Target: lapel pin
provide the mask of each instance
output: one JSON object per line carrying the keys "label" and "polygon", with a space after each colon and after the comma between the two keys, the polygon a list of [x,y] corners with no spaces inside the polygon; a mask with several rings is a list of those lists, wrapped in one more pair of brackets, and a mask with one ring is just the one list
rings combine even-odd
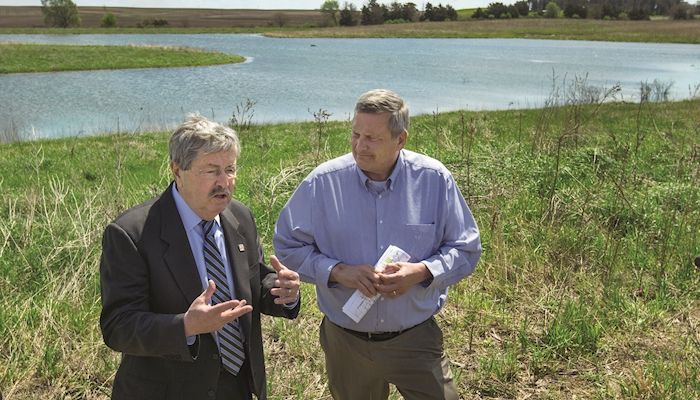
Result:
{"label": "lapel pin", "polygon": [[240,243],[242,244],[238,244],[239,253],[240,252],[245,252],[245,248],[244,244]]}

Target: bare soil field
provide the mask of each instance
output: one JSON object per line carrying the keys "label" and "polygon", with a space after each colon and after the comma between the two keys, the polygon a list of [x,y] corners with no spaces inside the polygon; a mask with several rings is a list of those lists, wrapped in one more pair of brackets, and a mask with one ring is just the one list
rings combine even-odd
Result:
{"label": "bare soil field", "polygon": [[[327,17],[317,10],[261,10],[239,9],[183,9],[153,8],[99,7],[78,7],[82,27],[87,28],[100,27],[100,22],[103,15],[109,12],[115,15],[118,27],[135,27],[147,21],[160,20],[166,20],[169,27],[200,27],[211,28],[234,27],[261,27],[300,26],[308,25],[321,26],[328,24]],[[45,27],[43,15],[39,6],[0,6],[0,28],[22,28]]]}

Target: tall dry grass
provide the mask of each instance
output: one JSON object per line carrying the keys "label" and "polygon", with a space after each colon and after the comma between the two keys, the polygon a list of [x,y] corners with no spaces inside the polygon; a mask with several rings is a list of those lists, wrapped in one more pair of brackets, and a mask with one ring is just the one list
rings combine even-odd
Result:
{"label": "tall dry grass", "polygon": [[[444,113],[413,118],[409,148],[439,157],[453,172],[480,225],[485,253],[474,275],[451,289],[447,305],[437,318],[445,333],[445,345],[460,392],[465,399],[494,398],[568,399],[572,398],[637,399],[694,398],[700,391],[700,336],[700,272],[691,262],[700,251],[700,191],[700,100],[671,103],[610,104],[597,97],[588,105],[564,97],[540,110]],[[103,345],[98,328],[99,309],[98,264],[102,228],[121,211],[160,192],[169,182],[166,158],[167,133],[22,142],[0,145],[0,334],[0,389],[5,399],[106,399],[119,357]],[[278,211],[299,182],[318,161],[348,152],[349,123],[320,121],[310,123],[250,126],[240,133],[243,147],[237,197],[252,207],[268,251]],[[321,316],[316,307],[313,286],[303,285],[303,314],[295,321],[265,318],[263,324],[271,399],[328,399],[323,358],[317,338]]]}

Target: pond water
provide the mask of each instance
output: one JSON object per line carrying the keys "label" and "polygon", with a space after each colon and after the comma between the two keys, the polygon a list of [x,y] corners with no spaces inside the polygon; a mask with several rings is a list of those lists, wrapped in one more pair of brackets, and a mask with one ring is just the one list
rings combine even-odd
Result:
{"label": "pond water", "polygon": [[249,99],[254,102],[252,121],[256,123],[313,120],[312,112],[324,109],[336,120],[349,119],[356,98],[366,90],[382,87],[393,89],[407,100],[413,114],[461,109],[482,110],[541,107],[549,97],[553,86],[563,89],[577,78],[586,80],[587,85],[607,88],[619,83],[623,89],[618,99],[638,102],[640,82],[671,84],[670,99],[681,99],[696,94],[700,79],[700,45],[508,39],[277,39],[254,35],[227,34],[155,35],[116,35],[0,35],[0,42],[120,45],[124,44],[188,46],[238,54],[248,57],[246,63],[205,67],[18,74],[0,75],[0,132],[14,132],[24,137],[47,137],[87,135],[102,132],[133,132],[174,126],[189,112],[197,111],[220,122],[228,121],[236,108]]}

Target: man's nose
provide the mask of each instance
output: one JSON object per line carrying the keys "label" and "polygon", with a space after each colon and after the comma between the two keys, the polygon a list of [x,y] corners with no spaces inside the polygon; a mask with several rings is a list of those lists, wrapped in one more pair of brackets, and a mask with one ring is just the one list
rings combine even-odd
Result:
{"label": "man's nose", "polygon": [[362,137],[357,139],[357,146],[359,149],[363,149],[363,150],[368,148],[368,142],[364,137],[363,139]]}
{"label": "man's nose", "polygon": [[219,171],[219,172],[216,177],[216,181],[217,185],[220,185],[224,187],[228,186],[228,184],[230,180],[228,176],[225,171]]}

